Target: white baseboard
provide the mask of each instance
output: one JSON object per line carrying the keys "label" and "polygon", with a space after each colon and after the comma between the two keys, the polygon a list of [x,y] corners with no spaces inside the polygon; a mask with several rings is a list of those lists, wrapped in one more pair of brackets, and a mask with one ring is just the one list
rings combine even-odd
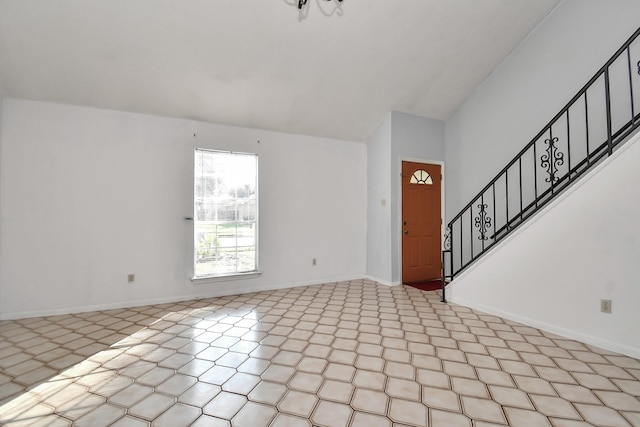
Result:
{"label": "white baseboard", "polygon": [[365,275],[364,278],[375,282],[379,284],[391,287],[394,286],[398,286],[402,284],[401,282],[389,282],[373,276]]}
{"label": "white baseboard", "polygon": [[522,316],[515,313],[502,310],[469,301],[461,298],[457,298],[455,294],[448,297],[450,302],[489,314],[513,321],[570,339],[635,358],[640,358],[640,349],[628,346],[618,343],[606,340],[574,330],[562,328],[555,325],[531,318]]}
{"label": "white baseboard", "polygon": [[28,318],[61,315],[135,307],[141,306],[174,303],[185,301],[226,296],[299,287],[365,279],[363,275],[357,276],[347,276],[328,278],[317,280],[283,283],[264,286],[253,284],[237,287],[232,290],[227,289],[211,290],[207,292],[156,298],[142,299],[130,301],[117,302],[101,304],[94,304],[29,311],[8,312],[0,313],[0,320],[12,320]]}

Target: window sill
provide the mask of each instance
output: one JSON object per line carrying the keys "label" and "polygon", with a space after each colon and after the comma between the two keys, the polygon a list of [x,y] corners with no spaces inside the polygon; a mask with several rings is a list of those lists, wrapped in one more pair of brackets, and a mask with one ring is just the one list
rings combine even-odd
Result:
{"label": "window sill", "polygon": [[227,274],[223,275],[201,276],[192,277],[190,281],[194,284],[203,284],[234,280],[239,280],[255,278],[261,275],[261,271],[250,271],[252,272],[239,273]]}

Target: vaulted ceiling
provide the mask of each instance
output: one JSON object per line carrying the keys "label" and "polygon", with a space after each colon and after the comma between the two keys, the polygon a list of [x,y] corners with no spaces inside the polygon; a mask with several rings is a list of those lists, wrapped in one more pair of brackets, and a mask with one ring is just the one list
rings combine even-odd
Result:
{"label": "vaulted ceiling", "polygon": [[388,111],[396,111],[445,120],[561,0],[344,0],[341,4],[324,0],[309,0],[303,14],[297,10],[297,0],[0,0],[0,86],[7,96],[193,119],[233,125],[361,141],[370,136]]}

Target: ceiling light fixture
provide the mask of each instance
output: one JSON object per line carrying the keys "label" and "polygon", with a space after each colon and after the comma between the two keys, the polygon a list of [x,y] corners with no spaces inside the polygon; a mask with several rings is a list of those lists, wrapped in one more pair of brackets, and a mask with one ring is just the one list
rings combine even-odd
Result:
{"label": "ceiling light fixture", "polygon": [[[321,5],[322,1],[317,0],[318,6],[321,12],[326,16],[330,16],[334,14],[334,13],[341,17],[342,13],[341,4],[343,0],[325,0],[325,2],[335,1],[334,8],[332,11],[323,10],[323,8]],[[308,14],[308,8],[305,8],[306,4],[307,4],[308,0],[297,0],[300,13],[299,19],[304,20]]]}
{"label": "ceiling light fixture", "polygon": [[[298,0],[298,9],[302,10],[303,6],[305,6],[308,0]],[[337,0],[340,4],[343,0]],[[325,0],[328,1],[332,1],[330,0]]]}

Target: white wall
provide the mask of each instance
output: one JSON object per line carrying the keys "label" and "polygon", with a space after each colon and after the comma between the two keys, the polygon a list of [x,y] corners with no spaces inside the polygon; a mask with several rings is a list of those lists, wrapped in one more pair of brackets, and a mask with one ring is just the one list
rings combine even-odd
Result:
{"label": "white wall", "polygon": [[[571,195],[507,240],[454,280],[451,291],[453,301],[632,355],[640,356],[640,317],[634,304],[640,297],[638,260],[639,253],[638,200],[627,193],[640,184],[637,170],[638,143],[631,150],[578,188],[572,190]],[[637,29],[640,3],[635,0],[564,0],[491,75],[446,123],[445,157],[446,161],[447,217],[452,218],[576,93],[629,37]],[[599,307],[600,298],[613,298],[614,313],[610,315],[600,314]]]}
{"label": "white wall", "polygon": [[391,163],[390,159],[391,153],[391,113],[388,113],[385,118],[367,144],[367,267],[366,272],[368,276],[380,282],[388,285],[392,285],[391,230]]}
{"label": "white wall", "polygon": [[401,284],[401,217],[401,190],[400,169],[402,160],[443,162],[444,156],[444,123],[440,121],[391,111],[367,143],[368,173],[368,218],[367,275],[380,282],[391,285]]}
{"label": "white wall", "polygon": [[[119,112],[36,102],[5,100],[2,134],[0,176],[0,318],[5,318],[207,296],[363,277],[366,269],[366,144]],[[202,284],[190,282],[192,225],[182,217],[192,215],[193,191],[193,149],[197,147],[259,153],[260,226],[259,249],[261,275],[257,278]],[[127,273],[136,273],[136,284],[127,284]],[[312,266],[312,258],[317,258],[318,266]]]}
{"label": "white wall", "polygon": [[637,0],[564,0],[512,53],[473,94],[446,123],[446,159],[447,215],[450,219],[519,152],[579,90],[627,39],[638,27],[640,4]]}
{"label": "white wall", "polygon": [[[2,175],[3,177],[2,168],[2,133],[3,115],[4,97],[4,93],[2,88],[0,85],[0,204],[2,200]],[[2,246],[3,236],[0,231],[0,261],[2,258]],[[0,230],[2,229],[3,219],[2,215],[0,210]],[[0,281],[0,293],[1,291],[2,284]],[[0,266],[1,269],[1,263]],[[1,292],[0,295],[1,298]]]}
{"label": "white wall", "polygon": [[391,237],[392,281],[397,284],[402,283],[401,258],[401,164],[401,160],[444,162],[444,122],[417,116],[392,111],[391,132],[391,203],[393,207],[391,211]]}
{"label": "white wall", "polygon": [[[600,166],[510,237],[488,256],[482,259],[455,280],[448,289],[450,301],[471,307],[634,357],[640,357],[640,314],[637,309],[640,298],[640,199],[634,193],[640,185],[640,134]],[[605,314],[600,312],[600,299],[612,299],[612,314]]]}

